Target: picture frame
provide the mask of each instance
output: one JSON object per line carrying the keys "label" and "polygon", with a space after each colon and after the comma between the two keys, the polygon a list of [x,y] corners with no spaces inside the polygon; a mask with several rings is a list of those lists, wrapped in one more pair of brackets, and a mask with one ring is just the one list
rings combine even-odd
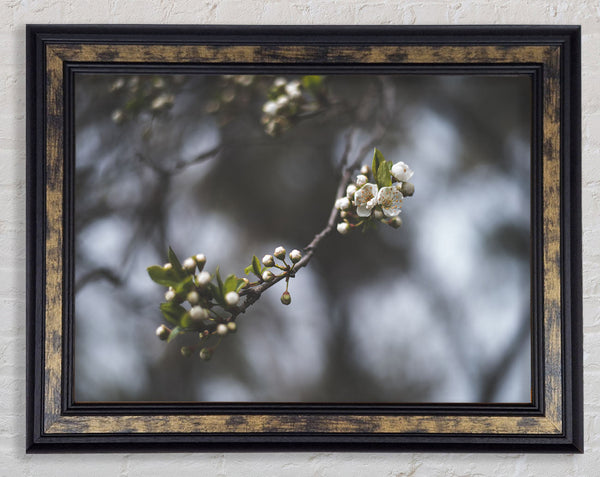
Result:
{"label": "picture frame", "polygon": [[[166,451],[275,451],[323,450],[513,452],[583,452],[581,237],[580,28],[576,26],[367,26],[257,26],[27,25],[27,452]],[[268,403],[120,402],[78,403],[73,398],[74,302],[73,213],[74,207],[74,78],[83,72],[122,71],[191,71],[195,69],[225,72],[331,71],[338,74],[359,73],[502,75],[526,75],[532,84],[531,211],[531,298],[532,402],[523,404],[451,403],[352,404]]]}

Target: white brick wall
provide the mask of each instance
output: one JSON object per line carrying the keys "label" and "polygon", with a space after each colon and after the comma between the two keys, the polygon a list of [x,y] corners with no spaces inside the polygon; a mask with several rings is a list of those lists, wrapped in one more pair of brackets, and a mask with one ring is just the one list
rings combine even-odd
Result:
{"label": "white brick wall", "polygon": [[[0,6],[0,205],[0,317],[2,329],[0,338],[0,476],[118,476],[122,477],[179,475],[234,476],[427,476],[594,476],[600,473],[600,293],[600,84],[600,3],[596,0],[427,0],[179,0],[36,0],[4,0]],[[305,24],[581,24],[583,28],[583,231],[585,366],[585,455],[405,454],[313,453],[279,454],[33,455],[24,455],[25,347],[25,185],[25,23],[110,23]]]}

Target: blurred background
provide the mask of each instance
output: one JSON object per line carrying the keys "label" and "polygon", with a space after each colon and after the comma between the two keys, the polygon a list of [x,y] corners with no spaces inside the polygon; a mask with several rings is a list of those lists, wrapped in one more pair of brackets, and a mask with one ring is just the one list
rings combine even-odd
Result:
{"label": "blurred background", "polygon": [[[78,74],[76,78],[75,307],[75,401],[482,402],[531,402],[530,311],[530,178],[531,82],[525,76],[396,75],[328,76],[106,75]],[[207,255],[206,270],[242,275],[252,256],[272,253],[276,246],[302,249],[325,225],[335,198],[343,153],[370,165],[374,145],[392,162],[405,161],[414,171],[415,196],[405,199],[400,230],[380,224],[376,230],[342,236],[335,232],[323,240],[309,265],[290,281],[291,306],[278,302],[285,283],[276,284],[238,320],[238,332],[225,338],[210,362],[182,357],[179,349],[191,337],[181,336],[169,345],[156,339],[155,328],[164,322],[159,308],[165,289],[149,280],[146,267],[165,263],[168,245],[182,258],[198,253]],[[276,98],[277,85],[300,82],[300,97],[275,113],[265,103]]]}

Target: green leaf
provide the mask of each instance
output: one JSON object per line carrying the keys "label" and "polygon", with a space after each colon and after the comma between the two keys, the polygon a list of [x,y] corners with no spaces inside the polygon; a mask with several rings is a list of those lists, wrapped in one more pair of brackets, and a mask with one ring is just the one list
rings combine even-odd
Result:
{"label": "green leaf", "polygon": [[375,176],[377,184],[379,188],[388,187],[392,185],[392,177],[390,171],[391,171],[392,163],[384,160],[380,165]]}
{"label": "green leaf", "polygon": [[302,86],[306,89],[312,92],[315,92],[321,88],[323,84],[324,80],[324,76],[316,75],[307,75],[302,77],[301,82]]}
{"label": "green leaf", "polygon": [[173,287],[176,294],[182,296],[186,296],[192,290],[193,286],[193,279],[192,275],[187,275],[184,279],[179,282]]}
{"label": "green leaf", "polygon": [[236,286],[235,291],[239,293],[240,291],[244,286],[246,282],[245,281],[245,280],[239,278],[238,277]]}
{"label": "green leaf", "polygon": [[225,294],[232,291],[236,291],[238,284],[238,278],[233,274],[229,274],[231,275],[228,275],[224,283],[224,294]]}
{"label": "green leaf", "polygon": [[172,249],[173,248],[169,247],[168,252],[168,258],[173,267],[177,269],[182,269],[182,266],[175,253]]}
{"label": "green leaf", "polygon": [[374,177],[377,178],[377,173],[381,164],[385,163],[385,159],[382,153],[376,148],[374,150],[374,154],[372,164],[372,172]]}
{"label": "green leaf", "polygon": [[177,273],[173,269],[167,270],[160,266],[152,266],[147,268],[148,273],[151,279],[155,282],[161,285],[168,287],[176,287],[180,281]]}
{"label": "green leaf", "polygon": [[224,285],[222,279],[220,275],[220,271],[218,266],[217,266],[215,274],[217,281],[217,282],[219,289],[223,295]]}
{"label": "green leaf", "polygon": [[218,286],[212,283],[209,283],[208,286],[215,300],[222,306],[226,306],[224,298],[224,295],[221,290]]}
{"label": "green leaf", "polygon": [[179,334],[184,332],[181,327],[177,326],[171,331],[171,332],[167,340],[167,344],[168,343],[174,340]]}
{"label": "green leaf", "polygon": [[248,275],[253,272],[253,266],[252,264],[248,266],[244,269],[245,274]]}
{"label": "green leaf", "polygon": [[172,302],[166,302],[160,304],[160,309],[163,315],[168,322],[174,325],[179,326],[182,318],[186,311],[182,306]]}
{"label": "green leaf", "polygon": [[254,255],[252,259],[252,262],[253,272],[256,276],[260,278],[261,276],[262,271],[260,262],[261,263],[256,255]]}

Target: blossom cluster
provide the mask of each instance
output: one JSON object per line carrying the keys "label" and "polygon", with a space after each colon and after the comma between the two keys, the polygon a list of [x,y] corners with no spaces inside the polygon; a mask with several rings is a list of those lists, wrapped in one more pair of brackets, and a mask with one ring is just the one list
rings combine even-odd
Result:
{"label": "blossom cluster", "polygon": [[371,168],[365,165],[361,167],[360,174],[356,177],[355,181],[347,186],[345,196],[337,199],[334,206],[339,210],[342,221],[337,224],[337,231],[341,234],[346,234],[353,228],[360,227],[364,230],[375,221],[383,222],[395,228],[401,227],[402,222],[399,216],[401,210],[404,196],[412,196],[414,192],[414,185],[408,181],[413,176],[413,172],[408,165],[401,161],[394,163],[385,160],[380,151],[375,148],[373,162]]}
{"label": "blossom cluster", "polygon": [[128,78],[120,77],[111,83],[110,92],[116,95],[123,96],[122,102],[125,106],[112,111],[111,118],[114,123],[119,124],[135,118],[141,113],[148,113],[152,115],[160,114],[169,110],[173,105],[175,100],[175,96],[174,92],[179,86],[183,80],[183,76],[132,76]]}
{"label": "blossom cluster", "polygon": [[322,86],[322,77],[318,76],[305,76],[300,80],[297,79],[289,81],[282,77],[276,78],[269,90],[268,95],[268,101],[263,104],[262,111],[262,123],[267,134],[275,136],[288,130],[291,126],[294,120],[298,118],[301,114],[313,112],[319,108],[319,103],[315,91]]}
{"label": "blossom cluster", "polygon": [[169,249],[169,262],[161,266],[148,267],[150,278],[157,283],[167,287],[165,301],[159,306],[164,318],[172,327],[162,324],[156,330],[156,334],[159,339],[169,342],[180,334],[196,332],[199,339],[197,346],[182,346],[181,353],[185,356],[191,355],[197,348],[201,348],[199,354],[201,359],[208,360],[225,336],[237,330],[236,318],[246,310],[248,296],[259,294],[258,287],[268,288],[272,282],[285,278],[287,287],[281,297],[281,302],[285,305],[291,304],[291,296],[288,291],[289,280],[293,275],[294,267],[302,258],[301,252],[293,249],[288,256],[291,263],[286,261],[286,250],[280,246],[271,254],[265,255],[261,261],[254,255],[251,264],[244,270],[247,275],[255,275],[256,281],[251,281],[246,277],[240,278],[233,274],[229,275],[223,280],[218,267],[213,275],[205,270],[206,257],[203,253],[192,256],[180,262],[173,250]]}
{"label": "blossom cluster", "polygon": [[257,83],[257,78],[253,75],[223,75],[219,80],[219,87],[214,96],[205,105],[205,111],[210,114],[220,114],[219,121],[221,125],[229,122],[236,114],[237,109],[240,105],[246,105],[250,102],[251,92],[249,87]]}

